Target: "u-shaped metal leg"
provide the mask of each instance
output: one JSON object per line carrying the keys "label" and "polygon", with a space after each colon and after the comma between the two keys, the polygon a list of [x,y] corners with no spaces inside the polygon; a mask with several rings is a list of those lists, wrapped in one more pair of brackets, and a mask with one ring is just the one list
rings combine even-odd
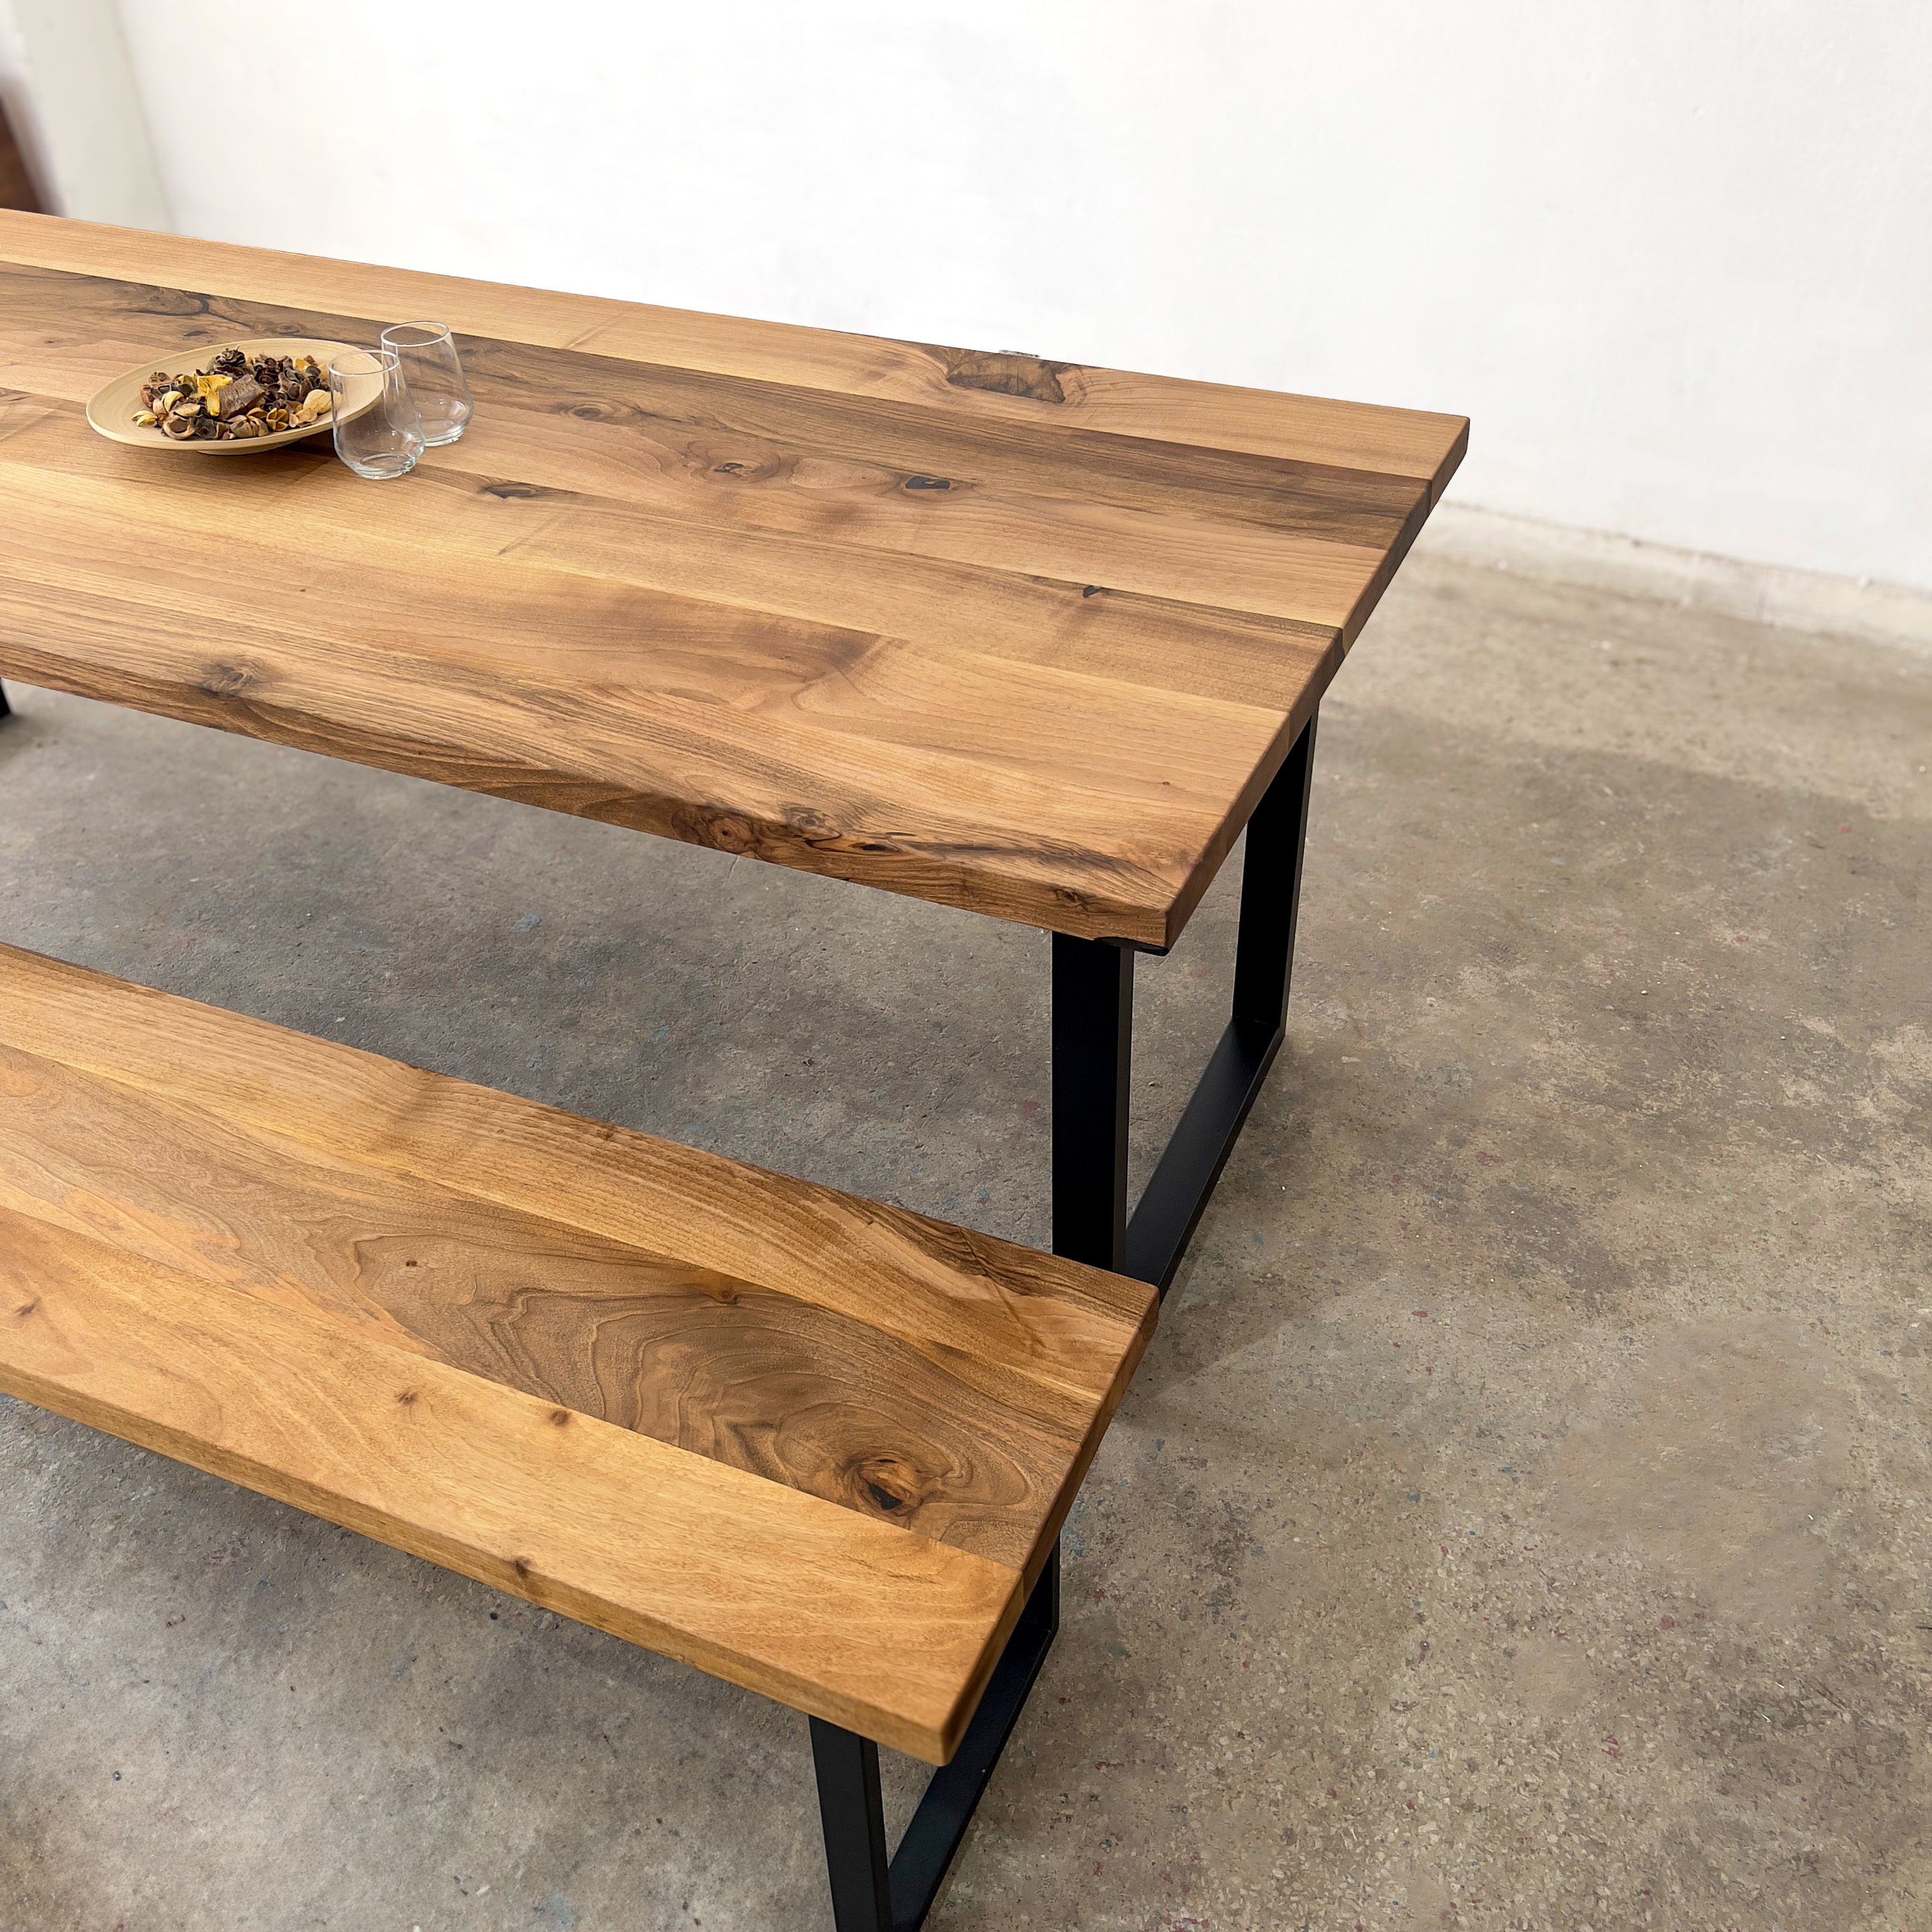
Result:
{"label": "u-shaped metal leg", "polygon": [[1053,1245],[1056,1253],[1124,1273],[1167,1291],[1283,1037],[1306,836],[1316,722],[1311,717],[1249,820],[1246,834],[1232,1010],[1225,1030],[1130,1221],[1126,1200],[1134,950],[1121,943],[1054,934],[1053,943]]}
{"label": "u-shaped metal leg", "polygon": [[816,1717],[810,1723],[836,1932],[918,1932],[932,1908],[1058,1629],[1060,1604],[1059,1551],[1057,1545],[1032,1591],[956,1756],[934,1773],[896,1852],[887,1857],[876,1744]]}

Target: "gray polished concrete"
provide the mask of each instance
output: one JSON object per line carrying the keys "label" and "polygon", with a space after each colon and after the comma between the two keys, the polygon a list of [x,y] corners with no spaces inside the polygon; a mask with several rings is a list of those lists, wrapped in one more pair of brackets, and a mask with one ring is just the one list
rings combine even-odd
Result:
{"label": "gray polished concrete", "polygon": [[[1932,1922],[1932,1372],[1931,661],[1417,559],[1325,706],[1291,1036],[1070,1527],[1064,1632],[934,1926],[1406,1932],[1443,1927],[1919,1932]],[[804,1721],[754,1698],[80,1427],[0,1399],[0,1927],[5,1932],[806,1932],[826,1922]],[[1027,932],[15,686],[20,718],[0,729],[0,939],[1030,1240],[1046,1230],[1046,940]],[[1138,1088],[1150,1130],[1171,1120],[1218,1028],[1235,910],[1232,867],[1169,961],[1143,962]],[[915,1772],[894,1762],[890,1796],[902,1816]]]}

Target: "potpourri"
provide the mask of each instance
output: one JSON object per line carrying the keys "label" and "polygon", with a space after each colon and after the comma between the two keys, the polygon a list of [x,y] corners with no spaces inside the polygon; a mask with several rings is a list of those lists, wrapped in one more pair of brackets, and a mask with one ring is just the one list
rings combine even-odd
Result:
{"label": "potpourri", "polygon": [[139,426],[157,428],[174,440],[230,440],[251,439],[312,425],[328,416],[332,406],[328,367],[310,356],[258,356],[251,359],[238,347],[220,350],[204,368],[182,375],[156,370],[140,391],[141,407],[133,418]]}

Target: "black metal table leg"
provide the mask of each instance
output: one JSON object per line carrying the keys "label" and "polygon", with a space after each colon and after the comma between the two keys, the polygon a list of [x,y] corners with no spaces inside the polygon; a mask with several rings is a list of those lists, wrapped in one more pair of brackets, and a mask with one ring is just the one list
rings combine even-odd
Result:
{"label": "black metal table leg", "polygon": [[1126,1216],[1128,1082],[1131,1054],[1132,952],[1111,942],[1054,937],[1054,1252],[1122,1270],[1167,1291],[1283,1037],[1304,862],[1316,724],[1311,717],[1248,823],[1231,1018],[1130,1220]]}
{"label": "black metal table leg", "polygon": [[1118,1270],[1124,1264],[1134,952],[1123,944],[1055,934],[1052,939],[1052,1251],[1101,1268]]}
{"label": "black metal table leg", "polygon": [[1058,1631],[1060,1609],[1059,1553],[1057,1545],[1031,1592],[957,1752],[932,1778],[890,1863],[887,1863],[876,1744],[815,1717],[810,1722],[836,1932],[917,1932],[928,1915]]}
{"label": "black metal table leg", "polygon": [[10,706],[7,698],[4,682],[0,682],[0,718],[10,715]]}
{"label": "black metal table leg", "polygon": [[1317,722],[1311,717],[1249,822],[1244,859],[1232,1006],[1232,1018],[1279,1034],[1285,1025],[1298,916]]}

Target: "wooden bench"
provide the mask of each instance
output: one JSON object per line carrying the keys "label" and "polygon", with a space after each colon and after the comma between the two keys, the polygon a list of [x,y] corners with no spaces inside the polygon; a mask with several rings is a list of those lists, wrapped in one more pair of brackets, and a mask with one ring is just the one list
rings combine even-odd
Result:
{"label": "wooden bench", "polygon": [[[0,946],[0,1390],[274,1497],[808,1713],[839,1932],[916,1926],[927,1912],[1056,1627],[1058,1529],[1155,1322],[1156,1292],[1141,1282]],[[879,1743],[942,1766],[888,1871],[877,1774]]]}

